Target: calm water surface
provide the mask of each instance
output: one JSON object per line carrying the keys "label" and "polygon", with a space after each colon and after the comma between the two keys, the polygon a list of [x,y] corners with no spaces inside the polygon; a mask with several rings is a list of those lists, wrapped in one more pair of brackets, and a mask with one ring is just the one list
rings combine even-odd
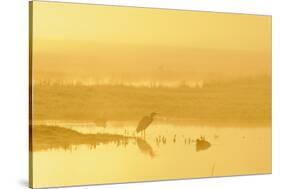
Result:
{"label": "calm water surface", "polygon": [[[156,122],[147,129],[145,138],[139,140],[135,139],[131,139],[125,143],[112,143],[101,145],[95,147],[88,145],[73,145],[67,149],[51,149],[33,152],[33,162],[34,186],[39,187],[50,186],[77,185],[81,183],[95,184],[106,183],[131,182],[139,181],[205,177],[246,174],[267,173],[271,173],[271,128],[268,126],[261,127],[243,126],[220,126],[173,124],[165,124]],[[109,122],[106,127],[98,127],[93,123],[85,123],[56,121],[55,125],[72,129],[85,134],[105,133],[116,134],[120,134],[126,136],[141,136],[135,134],[136,122]],[[196,139],[200,139],[201,135],[211,145],[201,149],[196,143]],[[44,124],[50,125],[54,125],[54,121],[45,121]]]}

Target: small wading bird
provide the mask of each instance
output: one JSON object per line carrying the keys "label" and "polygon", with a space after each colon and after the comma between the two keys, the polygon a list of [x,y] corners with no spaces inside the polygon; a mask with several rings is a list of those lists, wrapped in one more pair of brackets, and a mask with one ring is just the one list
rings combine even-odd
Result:
{"label": "small wading bird", "polygon": [[154,118],[154,117],[159,113],[153,112],[148,116],[146,116],[141,119],[136,129],[136,131],[137,133],[142,132],[142,134],[145,138],[145,131],[148,126],[153,122]]}

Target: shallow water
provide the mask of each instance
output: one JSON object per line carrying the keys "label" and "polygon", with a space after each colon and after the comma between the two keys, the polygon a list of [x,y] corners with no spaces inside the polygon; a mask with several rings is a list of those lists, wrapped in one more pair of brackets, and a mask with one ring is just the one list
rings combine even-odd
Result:
{"label": "shallow water", "polygon": [[[85,134],[93,133],[101,133],[120,134],[126,136],[141,137],[141,140],[131,139],[126,143],[118,144],[114,143],[99,145],[95,147],[88,145],[73,145],[69,148],[65,149],[57,149],[53,148],[48,150],[33,152],[33,164],[34,186],[38,187],[89,184],[112,183],[127,182],[188,178],[219,176],[250,174],[267,173],[271,173],[271,127],[267,126],[262,127],[258,127],[234,125],[216,126],[176,124],[175,123],[165,124],[158,122],[153,123],[146,131],[145,138],[139,134],[135,133],[136,122],[109,122],[106,127],[98,127],[93,123],[85,123],[57,121],[45,121],[44,124],[50,125],[55,125],[72,129]],[[206,147],[196,145],[196,139],[200,139],[200,137],[204,137],[211,145]]]}

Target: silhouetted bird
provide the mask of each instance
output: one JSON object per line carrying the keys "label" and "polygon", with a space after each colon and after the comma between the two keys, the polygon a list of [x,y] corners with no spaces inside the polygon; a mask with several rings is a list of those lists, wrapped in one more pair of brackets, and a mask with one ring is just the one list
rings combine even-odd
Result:
{"label": "silhouetted bird", "polygon": [[146,116],[141,119],[136,129],[136,131],[137,133],[142,132],[143,132],[144,137],[145,135],[145,129],[151,124],[154,119],[154,115],[155,116],[159,113],[153,112],[148,116]]}

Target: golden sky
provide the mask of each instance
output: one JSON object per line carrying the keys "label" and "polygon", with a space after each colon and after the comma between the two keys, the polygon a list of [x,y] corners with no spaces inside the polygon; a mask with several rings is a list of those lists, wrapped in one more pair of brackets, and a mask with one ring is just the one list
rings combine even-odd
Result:
{"label": "golden sky", "polygon": [[[180,45],[191,47],[229,49],[241,49],[258,51],[269,50],[272,44],[268,38],[271,34],[271,16],[244,15],[240,14],[229,14],[189,11],[181,11],[157,9],[121,7],[113,6],[92,5],[64,3],[34,2],[34,39],[43,44],[48,40],[59,40],[92,41],[106,43],[144,44],[169,45],[175,46]],[[45,44],[44,48],[52,48],[53,44]]]}
{"label": "golden sky", "polygon": [[[158,79],[163,78],[170,79],[203,79],[221,76],[251,76],[259,74],[271,74],[271,16],[266,16],[188,11],[111,6],[61,3],[35,1],[33,5],[33,68],[35,75],[42,78],[45,72],[49,75],[45,77],[54,79],[54,75],[64,78],[105,77],[119,75],[115,77],[142,77]],[[165,69],[165,74],[159,71]]]}

